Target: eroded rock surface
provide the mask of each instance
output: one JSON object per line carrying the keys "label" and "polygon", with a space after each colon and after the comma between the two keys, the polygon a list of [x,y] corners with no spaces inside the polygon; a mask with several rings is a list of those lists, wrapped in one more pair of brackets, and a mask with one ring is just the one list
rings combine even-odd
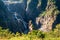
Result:
{"label": "eroded rock surface", "polygon": [[[0,26],[2,26],[4,28],[8,28],[13,32],[18,32],[16,31],[26,33],[29,31],[29,21],[32,20],[32,24],[34,25],[34,29],[40,29],[44,31],[48,31],[52,29],[52,26],[55,20],[56,20],[56,16],[58,12],[57,7],[58,7],[59,10],[59,6],[58,6],[56,5],[59,5],[59,3],[57,3],[57,1],[56,2],[57,4],[55,5],[55,2],[54,1],[56,0],[4,0],[0,0]],[[44,16],[41,15],[42,13],[43,15]],[[39,15],[40,15],[40,16],[39,17]],[[31,26],[31,25],[30,24],[30,26]]]}

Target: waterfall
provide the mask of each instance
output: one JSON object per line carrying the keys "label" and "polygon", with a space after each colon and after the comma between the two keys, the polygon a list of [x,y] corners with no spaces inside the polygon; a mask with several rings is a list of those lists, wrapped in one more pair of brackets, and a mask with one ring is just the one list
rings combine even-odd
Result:
{"label": "waterfall", "polygon": [[[23,0],[2,0],[6,6],[9,12],[13,13],[11,14],[11,19],[9,20],[9,22],[12,22],[13,25],[17,25],[19,27],[19,29],[16,30],[22,30],[22,29],[20,29],[20,23],[22,24],[23,28],[24,29],[24,32],[27,32],[27,23],[25,21],[23,17],[24,15],[22,15],[22,12],[19,13],[19,11],[18,11],[19,8],[15,6],[15,7],[13,8],[12,6],[14,5],[18,5],[23,9],[21,9],[23,12],[24,8],[27,5],[23,3],[27,3],[24,1]],[[9,26],[11,23],[9,23]],[[14,8],[16,8],[15,10]],[[12,11],[14,9],[14,11]],[[12,7],[12,10],[11,7]],[[7,24],[8,25],[8,23]],[[11,5],[12,5],[12,6]],[[17,11],[16,10],[17,10]],[[15,20],[16,19],[16,20]],[[10,20],[11,20],[11,21]],[[13,22],[12,22],[13,21]],[[16,28],[17,28],[17,27]]]}
{"label": "waterfall", "polygon": [[2,1],[5,3],[13,4],[18,3],[23,3],[20,1]]}
{"label": "waterfall", "polygon": [[30,4],[31,0],[28,0],[27,5],[26,12],[28,10],[29,2]]}
{"label": "waterfall", "polygon": [[21,14],[19,19],[17,16],[19,15],[15,12],[14,15],[15,18],[18,22],[19,24],[20,20],[23,24],[25,28],[26,29],[27,29],[26,26],[27,23],[23,20]]}
{"label": "waterfall", "polygon": [[7,5],[8,10],[10,11],[9,5],[12,4],[22,3],[24,1],[22,0],[18,0],[20,1],[16,0],[17,1],[12,0],[1,0],[3,1],[5,5]]}

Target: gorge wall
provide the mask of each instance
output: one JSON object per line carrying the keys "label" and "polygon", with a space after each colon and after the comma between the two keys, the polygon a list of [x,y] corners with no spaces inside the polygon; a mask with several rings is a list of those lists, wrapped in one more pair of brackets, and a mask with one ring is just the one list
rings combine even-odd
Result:
{"label": "gorge wall", "polygon": [[29,22],[31,19],[33,26],[34,24],[34,29],[38,29],[44,31],[48,31],[52,30],[53,26],[54,28],[57,23],[58,25],[58,21],[60,24],[60,19],[59,21],[60,17],[59,19],[60,15],[59,11],[60,9],[59,10],[60,6],[59,5],[60,1],[58,0],[0,0],[0,26],[2,26],[4,28],[9,28],[10,31],[14,32],[27,33],[28,33],[30,25],[29,27]]}

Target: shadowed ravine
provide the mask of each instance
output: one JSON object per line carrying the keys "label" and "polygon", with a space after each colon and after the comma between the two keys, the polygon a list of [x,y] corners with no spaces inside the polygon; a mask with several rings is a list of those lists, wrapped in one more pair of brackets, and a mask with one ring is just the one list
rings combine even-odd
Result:
{"label": "shadowed ravine", "polygon": [[[4,28],[9,28],[9,30],[15,33],[16,32],[24,33],[28,33],[29,29],[29,22],[31,19],[33,26],[34,24],[34,29],[39,29],[40,28],[42,24],[40,22],[37,26],[36,19],[38,16],[39,18],[39,15],[46,11],[47,6],[48,8],[47,2],[48,4],[48,0],[0,0],[0,26],[2,26]],[[59,3],[60,2],[56,1],[56,5],[60,11],[59,7],[60,9]],[[41,4],[39,4],[40,1]],[[57,18],[56,21],[58,21]],[[50,4],[49,6],[51,6]],[[58,2],[58,3],[57,4],[57,2]],[[39,6],[38,7],[38,5],[39,5]],[[60,18],[60,15],[59,16]],[[43,18],[42,17],[42,19],[43,19]],[[44,17],[44,19],[45,19],[45,18]],[[38,19],[37,18],[37,20],[38,20]],[[54,21],[54,23],[55,23],[55,22]],[[54,25],[54,24],[53,23],[53,25]]]}

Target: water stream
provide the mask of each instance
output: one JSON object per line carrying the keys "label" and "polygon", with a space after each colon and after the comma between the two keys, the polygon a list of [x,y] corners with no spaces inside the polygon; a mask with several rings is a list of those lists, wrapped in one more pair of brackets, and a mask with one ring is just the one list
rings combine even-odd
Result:
{"label": "water stream", "polygon": [[[13,13],[12,16],[13,14],[13,18],[17,20],[18,25],[20,25],[21,21],[22,22],[24,27],[25,27],[26,30],[27,28],[27,24],[24,20],[22,16],[21,16],[19,12],[14,11],[10,11],[13,9],[10,9],[12,3],[13,5],[20,4],[18,5],[23,4],[20,6],[24,6],[21,8],[24,9],[25,5],[23,0],[2,0],[7,7],[8,10],[12,13]],[[15,21],[14,19],[13,21]],[[16,24],[16,23],[15,22],[15,24]]]}

